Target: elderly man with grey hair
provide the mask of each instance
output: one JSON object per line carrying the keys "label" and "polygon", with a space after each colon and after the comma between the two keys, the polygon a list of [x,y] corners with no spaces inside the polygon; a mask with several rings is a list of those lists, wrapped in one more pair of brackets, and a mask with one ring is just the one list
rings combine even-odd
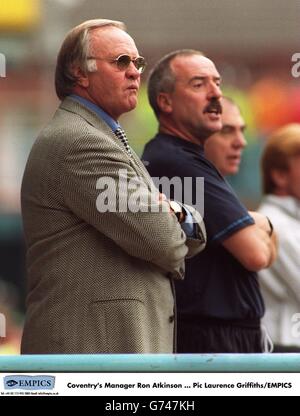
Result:
{"label": "elderly man with grey hair", "polygon": [[[200,251],[206,245],[201,216],[192,208],[182,207],[175,213],[171,203],[156,190],[150,177],[139,159],[131,148],[118,120],[122,114],[136,108],[140,77],[146,61],[140,56],[133,40],[126,32],[123,23],[100,19],[85,22],[71,30],[64,40],[58,56],[55,81],[57,95],[62,101],[53,118],[40,134],[31,151],[25,170],[22,186],[22,211],[27,248],[28,288],[26,321],[22,341],[22,354],[71,353],[170,353],[174,351],[174,313],[173,280],[184,278],[184,258]],[[188,238],[183,228],[189,216],[193,216],[193,225]],[[137,194],[139,189],[142,202],[139,208]]]}

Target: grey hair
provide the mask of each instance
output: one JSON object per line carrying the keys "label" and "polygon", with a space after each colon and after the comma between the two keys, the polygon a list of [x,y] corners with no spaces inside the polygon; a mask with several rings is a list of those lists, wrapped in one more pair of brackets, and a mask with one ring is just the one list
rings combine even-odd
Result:
{"label": "grey hair", "polygon": [[160,109],[158,105],[157,100],[158,95],[162,92],[170,93],[174,91],[176,79],[175,75],[172,70],[170,64],[176,57],[181,56],[186,56],[197,55],[206,56],[201,52],[196,50],[190,49],[180,49],[182,50],[177,50],[170,53],[161,58],[153,68],[150,73],[148,81],[148,98],[151,106],[157,118],[158,118],[160,113]]}
{"label": "grey hair", "polygon": [[228,96],[222,96],[221,101],[226,102],[231,105],[235,107],[241,112],[239,105],[230,97]]}
{"label": "grey hair", "polygon": [[93,29],[110,26],[116,27],[126,32],[126,27],[122,22],[105,19],[94,19],[86,21],[75,27],[66,35],[58,54],[55,75],[55,87],[58,98],[62,100],[71,93],[73,88],[76,83],[77,79],[73,72],[74,65],[78,65],[83,72],[84,73],[96,71],[96,64],[95,60],[89,60],[88,57],[91,53],[90,36]]}

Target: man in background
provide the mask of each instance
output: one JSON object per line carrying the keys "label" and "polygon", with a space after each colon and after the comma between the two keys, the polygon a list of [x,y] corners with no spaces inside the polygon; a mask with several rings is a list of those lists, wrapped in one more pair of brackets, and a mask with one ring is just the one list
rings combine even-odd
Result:
{"label": "man in background", "polygon": [[245,122],[238,107],[233,100],[227,97],[221,97],[222,112],[221,116],[222,124],[222,129],[219,131],[211,135],[208,140],[205,141],[204,148],[206,158],[211,161],[223,176],[238,174],[243,150],[247,144],[244,136]]}
{"label": "man in background", "polygon": [[259,208],[260,212],[270,218],[276,230],[278,237],[278,257],[271,267],[260,272],[260,280],[263,294],[266,304],[266,314],[262,320],[274,343],[274,352],[300,352],[300,330],[299,326],[300,300],[300,124],[289,124],[275,131],[267,141],[262,156],[262,177],[264,197]]}

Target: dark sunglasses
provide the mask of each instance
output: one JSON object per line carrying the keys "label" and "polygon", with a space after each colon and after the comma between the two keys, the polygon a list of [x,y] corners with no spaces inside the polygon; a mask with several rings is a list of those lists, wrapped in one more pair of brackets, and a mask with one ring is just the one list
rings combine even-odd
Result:
{"label": "dark sunglasses", "polygon": [[[129,55],[123,54],[114,59],[109,62],[116,63],[119,70],[126,70],[129,66],[132,61],[133,63],[140,74],[143,72],[146,66],[146,62],[144,57],[140,56],[136,58],[132,59]],[[106,60],[105,58],[93,57],[88,57],[88,59],[93,59]]]}

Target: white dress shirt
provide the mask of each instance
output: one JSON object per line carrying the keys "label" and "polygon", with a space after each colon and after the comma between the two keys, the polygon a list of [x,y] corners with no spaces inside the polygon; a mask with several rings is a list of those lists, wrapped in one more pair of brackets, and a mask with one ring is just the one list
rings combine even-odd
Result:
{"label": "white dress shirt", "polygon": [[266,312],[262,322],[265,326],[274,343],[286,346],[291,345],[300,346],[300,201],[290,196],[282,197],[272,195],[268,195],[264,197],[258,211],[269,217],[273,225],[278,237],[278,258],[269,269],[263,270],[259,273],[263,296],[266,304]]}

